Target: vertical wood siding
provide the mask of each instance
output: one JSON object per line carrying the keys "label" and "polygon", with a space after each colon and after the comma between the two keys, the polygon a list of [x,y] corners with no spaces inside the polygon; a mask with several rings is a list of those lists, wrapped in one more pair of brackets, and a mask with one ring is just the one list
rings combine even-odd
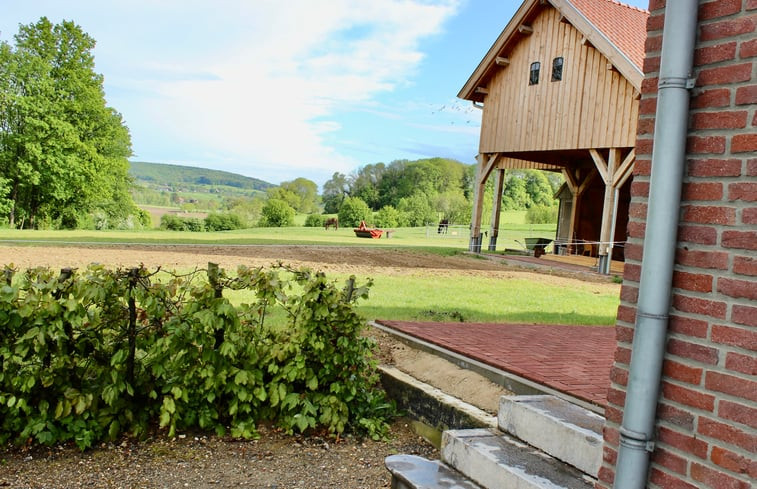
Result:
{"label": "vertical wood siding", "polygon": [[[532,22],[533,34],[522,39],[510,51],[501,54],[510,59],[510,65],[502,68],[492,77],[484,103],[480,148],[482,153],[624,147],[633,147],[635,143],[638,102],[634,88],[616,69],[608,69],[609,60],[589,44],[581,45],[582,35],[568,23],[562,22],[558,10],[546,7]],[[564,57],[562,81],[551,81],[553,58]],[[537,85],[528,86],[530,66],[535,60],[541,63],[540,81]]]}

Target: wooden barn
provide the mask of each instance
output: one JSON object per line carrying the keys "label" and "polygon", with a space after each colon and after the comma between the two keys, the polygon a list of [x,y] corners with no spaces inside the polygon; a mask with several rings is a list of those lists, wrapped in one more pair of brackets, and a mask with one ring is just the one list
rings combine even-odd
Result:
{"label": "wooden barn", "polygon": [[483,188],[492,175],[495,179],[495,197],[489,249],[495,250],[504,173],[508,169],[534,169],[563,172],[568,192],[563,192],[564,216],[555,242],[566,251],[599,257],[599,271],[608,272],[610,259],[623,259],[622,244],[625,240],[630,198],[630,177],[633,168],[648,12],[610,0],[525,0],[458,94],[483,110],[470,244],[471,251],[480,252],[482,244],[481,216],[483,207]]}

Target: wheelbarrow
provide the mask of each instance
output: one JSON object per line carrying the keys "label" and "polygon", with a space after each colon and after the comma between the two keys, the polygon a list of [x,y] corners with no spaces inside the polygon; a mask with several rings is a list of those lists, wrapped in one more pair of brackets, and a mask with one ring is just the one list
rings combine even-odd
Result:
{"label": "wheelbarrow", "polygon": [[[538,257],[537,258],[546,253],[546,248],[554,239],[538,237],[540,238],[528,237],[524,239],[525,243],[525,247],[529,252],[533,252],[534,257]],[[519,241],[515,241],[523,245]]]}

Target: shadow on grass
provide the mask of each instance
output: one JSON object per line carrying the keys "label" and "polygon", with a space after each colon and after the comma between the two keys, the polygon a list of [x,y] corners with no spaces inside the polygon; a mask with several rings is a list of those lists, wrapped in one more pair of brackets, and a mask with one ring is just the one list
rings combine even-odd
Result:
{"label": "shadow on grass", "polygon": [[405,321],[464,323],[517,323],[600,326],[611,326],[615,324],[616,317],[612,315],[589,315],[573,313],[560,313],[540,311],[528,311],[503,315],[488,314],[468,309],[445,309],[431,310],[423,308],[391,307],[378,307],[367,306],[358,308],[359,312],[369,319],[377,319]]}

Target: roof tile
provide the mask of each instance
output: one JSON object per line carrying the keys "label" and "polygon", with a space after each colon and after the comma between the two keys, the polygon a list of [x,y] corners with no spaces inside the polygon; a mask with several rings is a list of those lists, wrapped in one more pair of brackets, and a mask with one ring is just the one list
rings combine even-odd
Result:
{"label": "roof tile", "polygon": [[650,12],[624,4],[615,0],[569,0],[582,14],[641,70],[643,66],[645,53],[646,23]]}

